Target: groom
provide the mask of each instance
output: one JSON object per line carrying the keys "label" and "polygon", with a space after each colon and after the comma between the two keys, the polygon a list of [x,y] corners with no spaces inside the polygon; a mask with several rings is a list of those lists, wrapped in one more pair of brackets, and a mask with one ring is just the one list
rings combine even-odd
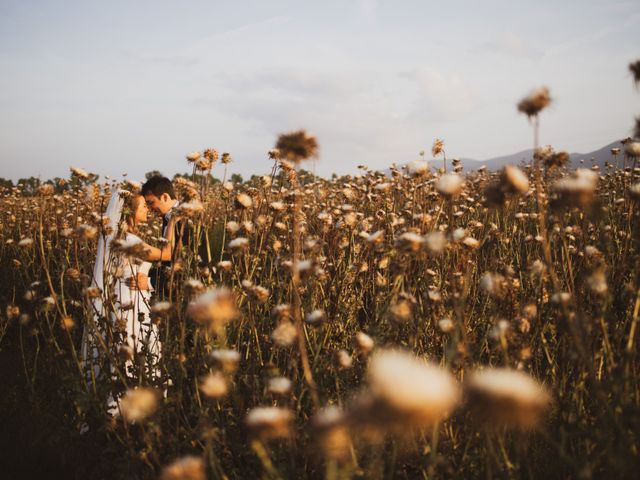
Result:
{"label": "groom", "polygon": [[153,211],[162,216],[162,235],[166,242],[158,254],[146,260],[161,261],[161,267],[150,271],[151,282],[160,297],[169,298],[169,282],[166,274],[175,259],[175,253],[185,246],[189,250],[196,246],[195,251],[198,255],[198,262],[200,266],[208,265],[211,260],[210,250],[201,235],[195,235],[193,229],[188,223],[172,218],[179,203],[170,179],[162,176],[153,176],[143,185],[141,193],[144,197],[148,207]]}
{"label": "groom", "polygon": [[175,247],[180,242],[176,242],[175,235],[169,234],[175,232],[175,226],[173,226],[174,232],[170,232],[169,224],[174,224],[171,220],[175,208],[179,204],[172,183],[168,178],[161,176],[154,176],[149,178],[142,188],[141,194],[143,195],[149,209],[162,216],[162,236],[166,241],[157,258],[147,258],[150,260],[161,261],[161,266],[150,271],[151,282],[159,296],[164,297],[168,297],[168,280],[166,270],[171,266],[171,262]]}

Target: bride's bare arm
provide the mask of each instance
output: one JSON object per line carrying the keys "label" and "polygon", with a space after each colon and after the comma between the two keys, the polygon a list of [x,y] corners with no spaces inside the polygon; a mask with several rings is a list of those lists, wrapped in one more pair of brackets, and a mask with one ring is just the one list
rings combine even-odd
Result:
{"label": "bride's bare arm", "polygon": [[154,247],[145,243],[144,246],[144,255],[143,259],[149,261],[167,261],[171,260],[173,249],[175,244],[174,235],[175,220],[173,218],[167,223],[165,243],[161,248]]}

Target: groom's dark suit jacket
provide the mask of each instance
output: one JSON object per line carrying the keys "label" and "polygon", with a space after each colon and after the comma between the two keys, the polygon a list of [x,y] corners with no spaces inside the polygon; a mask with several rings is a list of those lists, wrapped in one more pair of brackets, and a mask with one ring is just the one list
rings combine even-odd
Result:
{"label": "groom's dark suit jacket", "polygon": [[[202,232],[196,237],[196,233],[186,220],[178,220],[174,225],[174,237],[176,240],[172,254],[172,258],[178,258],[176,250],[179,252],[184,246],[189,251],[193,251],[197,245],[198,259],[198,266],[205,266],[210,265],[212,260],[210,253],[210,249]],[[171,261],[162,261],[151,269],[149,273],[151,283],[160,299],[168,299],[169,295],[169,286]],[[163,217],[162,226],[163,237],[167,238],[166,229],[171,216],[170,212]]]}

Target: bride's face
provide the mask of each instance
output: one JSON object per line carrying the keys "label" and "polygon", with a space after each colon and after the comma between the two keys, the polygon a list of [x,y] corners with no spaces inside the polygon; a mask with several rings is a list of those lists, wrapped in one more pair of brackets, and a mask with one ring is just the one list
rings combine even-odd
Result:
{"label": "bride's face", "polygon": [[142,195],[137,195],[133,203],[134,207],[134,211],[133,215],[135,224],[143,223],[147,221],[148,215],[148,208],[146,204],[145,199]]}

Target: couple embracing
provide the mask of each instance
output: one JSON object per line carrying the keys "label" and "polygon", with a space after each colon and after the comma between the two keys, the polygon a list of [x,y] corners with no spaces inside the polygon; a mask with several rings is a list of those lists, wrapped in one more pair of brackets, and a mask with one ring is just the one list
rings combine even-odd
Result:
{"label": "couple embracing", "polygon": [[[106,212],[108,224],[99,237],[91,289],[96,292],[91,301],[92,314],[85,328],[83,337],[82,352],[90,385],[95,385],[102,372],[109,372],[110,377],[124,380],[135,377],[148,383],[160,383],[159,361],[161,350],[158,328],[151,320],[150,311],[151,298],[158,300],[168,300],[169,288],[169,273],[172,261],[185,242],[189,241],[189,234],[175,214],[179,203],[170,179],[160,176],[155,176],[148,179],[138,194],[123,190],[113,191]],[[139,226],[147,221],[149,210],[162,216],[162,246],[158,248],[145,243],[141,237]],[[125,360],[124,368],[116,368],[112,359],[115,353]],[[110,411],[116,406],[109,391]],[[152,262],[159,262],[160,266],[152,269]]]}

